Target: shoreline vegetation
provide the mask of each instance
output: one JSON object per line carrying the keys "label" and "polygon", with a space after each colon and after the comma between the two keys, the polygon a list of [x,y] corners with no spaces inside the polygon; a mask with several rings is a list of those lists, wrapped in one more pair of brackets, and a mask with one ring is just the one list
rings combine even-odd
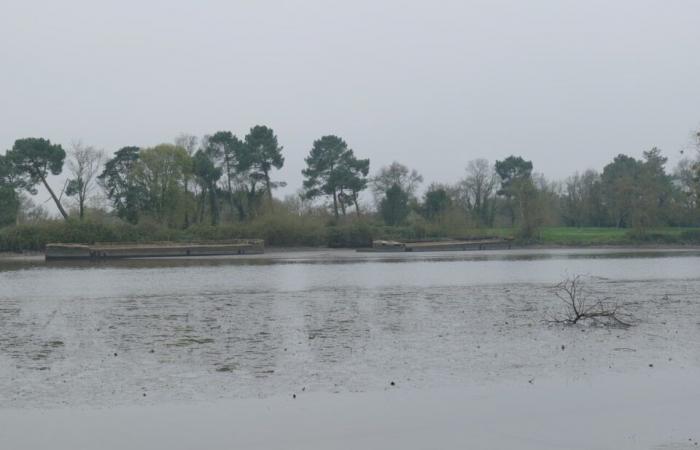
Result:
{"label": "shoreline vegetation", "polygon": [[526,238],[519,236],[517,228],[454,228],[438,226],[389,226],[369,218],[357,218],[346,222],[332,223],[318,217],[306,217],[276,212],[255,219],[249,222],[216,225],[197,225],[182,229],[175,229],[152,223],[133,224],[87,220],[49,220],[34,224],[23,224],[0,228],[0,253],[43,252],[47,243],[72,243],[93,244],[97,242],[144,242],[167,241],[175,242],[218,241],[233,239],[264,239],[266,247],[289,248],[357,248],[370,247],[373,240],[383,239],[402,241],[436,240],[493,237],[514,238],[514,245],[522,247],[584,247],[607,246],[647,247],[652,246],[700,246],[700,228],[682,227],[661,227],[641,231],[633,229],[592,227],[540,227],[534,236]]}

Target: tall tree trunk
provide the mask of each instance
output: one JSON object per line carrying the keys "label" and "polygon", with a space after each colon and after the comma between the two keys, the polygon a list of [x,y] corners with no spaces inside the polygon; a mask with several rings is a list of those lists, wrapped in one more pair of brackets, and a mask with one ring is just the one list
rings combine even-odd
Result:
{"label": "tall tree trunk", "polygon": [[200,202],[199,217],[199,223],[203,223],[204,221],[205,209],[207,208],[205,207],[206,201],[207,191],[206,189],[202,189],[201,198],[199,204]]}
{"label": "tall tree trunk", "polygon": [[251,184],[251,187],[248,193],[248,218],[251,218],[255,216],[256,198],[256,188],[255,184]]}
{"label": "tall tree trunk", "polygon": [[235,205],[238,215],[239,221],[244,221],[246,217],[243,201],[240,197],[240,196],[234,201]]}
{"label": "tall tree trunk", "polygon": [[193,222],[191,223],[195,224],[197,223],[199,219],[199,215],[201,207],[201,198],[195,194],[194,197],[195,202],[194,209]]}
{"label": "tall tree trunk", "polygon": [[39,174],[40,178],[45,187],[50,194],[59,210],[59,211],[65,220],[68,220],[68,215],[67,213],[60,202],[60,201],[56,196],[54,192],[50,187],[45,178],[42,174]]}
{"label": "tall tree trunk", "polygon": [[211,183],[209,187],[210,195],[211,223],[212,227],[218,224],[219,216],[218,205],[216,195],[216,187]]}
{"label": "tall tree trunk", "polygon": [[511,221],[511,227],[515,227],[515,218],[516,220],[515,213],[515,207],[514,207],[512,198],[508,198],[508,204]]}
{"label": "tall tree trunk", "polygon": [[188,201],[189,197],[188,184],[188,179],[186,176],[184,181],[185,201],[185,219],[184,217],[185,223],[185,228],[189,228],[189,213],[188,215],[189,209]]}
{"label": "tall tree trunk", "polygon": [[227,182],[228,194],[231,211],[233,211],[234,208],[233,197],[231,181],[231,176],[229,156],[226,152],[226,150],[224,150],[226,170]]}
{"label": "tall tree trunk", "polygon": [[268,199],[270,210],[273,210],[273,201],[272,194],[271,183],[268,171],[266,169],[264,172],[266,186],[268,197]]}
{"label": "tall tree trunk", "polygon": [[353,192],[353,201],[356,209],[356,213],[357,217],[360,217],[360,213],[358,201],[358,196],[357,192]]}
{"label": "tall tree trunk", "polygon": [[336,219],[339,218],[338,208],[338,204],[337,193],[334,187],[333,192],[333,200],[334,212]]}
{"label": "tall tree trunk", "polygon": [[87,196],[87,188],[83,182],[82,185],[79,190],[78,194],[79,206],[79,217],[81,221],[83,220],[84,216],[85,204]]}

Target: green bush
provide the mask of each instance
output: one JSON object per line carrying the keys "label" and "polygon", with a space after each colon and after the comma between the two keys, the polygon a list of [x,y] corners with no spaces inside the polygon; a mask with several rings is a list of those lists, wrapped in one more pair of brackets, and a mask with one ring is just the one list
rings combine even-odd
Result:
{"label": "green bush", "polygon": [[293,215],[268,215],[250,223],[249,230],[251,237],[259,237],[265,240],[266,245],[273,246],[319,246],[325,244],[325,236],[324,227],[322,223],[316,220],[306,219]]}
{"label": "green bush", "polygon": [[135,226],[127,224],[108,224],[86,221],[60,221],[56,220],[33,224],[29,224],[7,227],[0,230],[0,251],[43,251],[47,243],[55,242],[92,244],[96,242],[136,242],[182,240],[181,232],[151,224],[140,224]]}
{"label": "green bush", "polygon": [[655,243],[662,244],[673,244],[678,242],[678,236],[668,233],[654,231],[636,230],[633,229],[626,233],[626,236],[632,241],[638,243],[646,243],[651,244]]}
{"label": "green bush", "polygon": [[700,244],[700,229],[692,229],[694,230],[689,230],[681,232],[678,239],[682,242],[694,244]]}
{"label": "green bush", "polygon": [[326,246],[333,248],[347,248],[370,247],[376,232],[369,223],[361,220],[357,220],[347,224],[329,226],[326,231],[327,235]]}

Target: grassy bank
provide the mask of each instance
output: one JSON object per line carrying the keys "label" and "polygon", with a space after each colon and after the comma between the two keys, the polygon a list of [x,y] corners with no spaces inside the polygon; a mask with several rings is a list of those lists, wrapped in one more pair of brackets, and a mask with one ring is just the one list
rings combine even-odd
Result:
{"label": "grassy bank", "polygon": [[[183,229],[173,229],[151,224],[132,225],[123,223],[48,221],[36,224],[13,226],[0,229],[0,252],[41,251],[50,242],[76,243],[115,242],[186,241],[219,240],[239,238],[263,238],[268,246],[291,247],[295,246],[349,248],[369,246],[374,239],[415,240],[441,238],[466,238],[484,236],[512,237],[517,233],[510,228],[468,229],[444,229],[438,226],[419,226],[389,227],[368,219],[335,224],[318,217],[302,217],[290,215],[278,215],[260,218],[248,223],[227,224],[214,227],[199,225]],[[638,245],[650,244],[691,245],[700,244],[700,228],[659,228],[640,233],[624,229],[606,228],[578,228],[552,227],[541,229],[537,237],[521,244],[531,244],[565,246]]]}
{"label": "grassy bank", "polygon": [[688,245],[695,245],[700,244],[700,228],[656,228],[643,231],[615,228],[583,228],[561,227],[551,227],[540,230],[539,241],[544,244],[551,245],[576,246],[634,245],[655,244]]}

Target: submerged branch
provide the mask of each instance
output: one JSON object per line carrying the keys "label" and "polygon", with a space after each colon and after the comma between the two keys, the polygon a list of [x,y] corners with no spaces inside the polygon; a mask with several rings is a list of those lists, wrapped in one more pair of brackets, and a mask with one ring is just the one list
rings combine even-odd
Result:
{"label": "submerged branch", "polygon": [[584,279],[581,275],[576,275],[572,278],[567,278],[554,287],[554,295],[561,300],[565,307],[564,313],[549,320],[550,323],[558,323],[572,325],[587,321],[598,325],[625,328],[633,326],[634,318],[622,306],[608,297],[601,299],[591,297],[586,287]]}

